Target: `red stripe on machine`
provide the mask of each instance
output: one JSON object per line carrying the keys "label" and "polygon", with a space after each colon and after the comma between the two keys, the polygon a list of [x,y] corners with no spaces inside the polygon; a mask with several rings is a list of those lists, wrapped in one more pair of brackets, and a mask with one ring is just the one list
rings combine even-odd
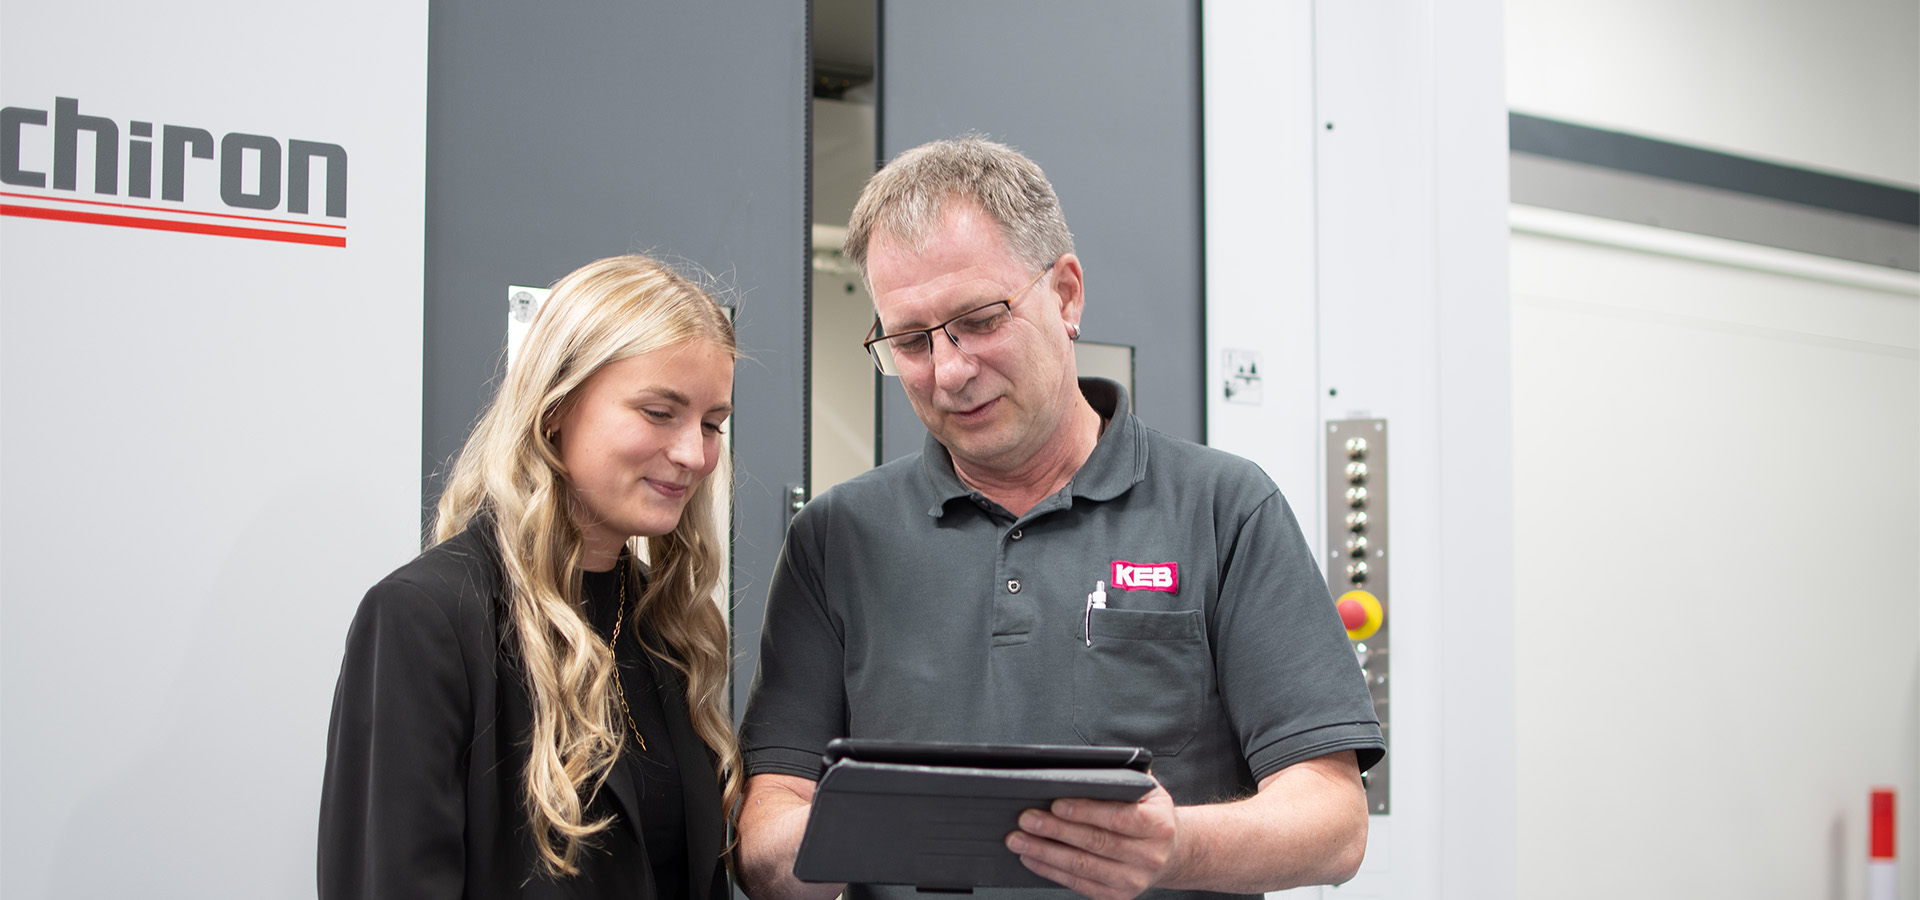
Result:
{"label": "red stripe on machine", "polygon": [[147,218],[7,204],[0,204],[0,215],[144,229],[336,247],[346,247],[345,235],[318,234],[241,227],[157,218]]}

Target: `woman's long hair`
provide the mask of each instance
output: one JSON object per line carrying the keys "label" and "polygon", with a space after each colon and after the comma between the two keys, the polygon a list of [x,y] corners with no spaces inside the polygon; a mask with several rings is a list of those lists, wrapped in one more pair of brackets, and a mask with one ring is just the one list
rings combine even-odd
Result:
{"label": "woman's long hair", "polygon": [[[732,324],[724,309],[700,288],[656,260],[630,255],[593,262],[561,279],[535,319],[501,388],[459,456],[438,506],[435,543],[449,539],[482,513],[491,513],[508,587],[502,649],[515,655],[528,678],[533,722],[523,796],[533,839],[549,874],[575,875],[583,848],[611,819],[586,820],[584,810],[615,764],[626,736],[612,702],[616,674],[612,652],[580,612],[582,541],[564,468],[548,432],[589,377],[608,363],[688,342],[705,342],[737,355]],[[743,777],[726,701],[730,656],[726,623],[711,597],[727,560],[712,510],[714,484],[726,478],[724,465],[697,485],[673,531],[644,540],[652,574],[627,625],[648,621],[671,650],[662,658],[684,674],[693,729],[716,755],[724,809],[732,821]],[[630,540],[627,553],[637,558],[639,540]],[[637,566],[627,569],[638,585]]]}

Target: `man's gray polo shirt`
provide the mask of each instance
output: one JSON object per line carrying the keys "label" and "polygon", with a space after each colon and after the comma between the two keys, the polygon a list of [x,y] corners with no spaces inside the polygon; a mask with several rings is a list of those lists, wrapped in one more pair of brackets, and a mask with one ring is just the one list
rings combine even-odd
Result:
{"label": "man's gray polo shirt", "polygon": [[[772,579],[759,664],[741,735],[748,773],[818,777],[826,741],[839,736],[958,742],[1138,745],[1154,752],[1153,772],[1181,805],[1248,796],[1260,779],[1290,764],[1341,750],[1357,750],[1364,768],[1383,755],[1383,743],[1355,656],[1290,507],[1269,478],[1248,460],[1153,432],[1130,414],[1124,390],[1108,380],[1082,379],[1082,392],[1110,424],[1073,482],[1017,519],[958,480],[946,449],[929,437],[922,453],[892,462],[827,490],[796,515]],[[1106,609],[1086,610],[1098,582],[1105,582]]]}

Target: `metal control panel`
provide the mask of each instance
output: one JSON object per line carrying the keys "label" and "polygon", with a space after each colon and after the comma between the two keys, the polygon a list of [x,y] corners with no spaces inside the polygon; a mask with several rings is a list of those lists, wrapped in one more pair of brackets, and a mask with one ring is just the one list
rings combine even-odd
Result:
{"label": "metal control panel", "polygon": [[[1390,650],[1390,578],[1388,433],[1385,419],[1349,419],[1328,422],[1326,440],[1327,576],[1331,592],[1367,683],[1382,733],[1391,750],[1389,690]],[[1370,814],[1389,814],[1391,753],[1364,775]]]}

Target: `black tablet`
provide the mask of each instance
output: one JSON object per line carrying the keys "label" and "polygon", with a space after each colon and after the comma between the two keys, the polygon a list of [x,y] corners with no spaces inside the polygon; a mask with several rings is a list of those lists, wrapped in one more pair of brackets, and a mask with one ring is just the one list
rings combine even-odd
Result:
{"label": "black tablet", "polygon": [[844,759],[913,765],[1010,769],[1054,768],[1066,769],[1099,768],[1125,768],[1147,773],[1152,759],[1151,752],[1143,748],[1115,746],[1022,745],[946,743],[840,738],[829,741],[823,760],[828,767]]}
{"label": "black tablet", "polygon": [[1056,798],[1071,797],[1132,802],[1146,795],[1157,782],[1146,772],[1152,756],[1142,748],[1038,745],[997,745],[843,740],[830,743],[794,871],[802,881],[913,885],[926,890],[965,890],[977,887],[1058,887],[1026,869],[1004,843],[1023,810],[1048,806]]}

